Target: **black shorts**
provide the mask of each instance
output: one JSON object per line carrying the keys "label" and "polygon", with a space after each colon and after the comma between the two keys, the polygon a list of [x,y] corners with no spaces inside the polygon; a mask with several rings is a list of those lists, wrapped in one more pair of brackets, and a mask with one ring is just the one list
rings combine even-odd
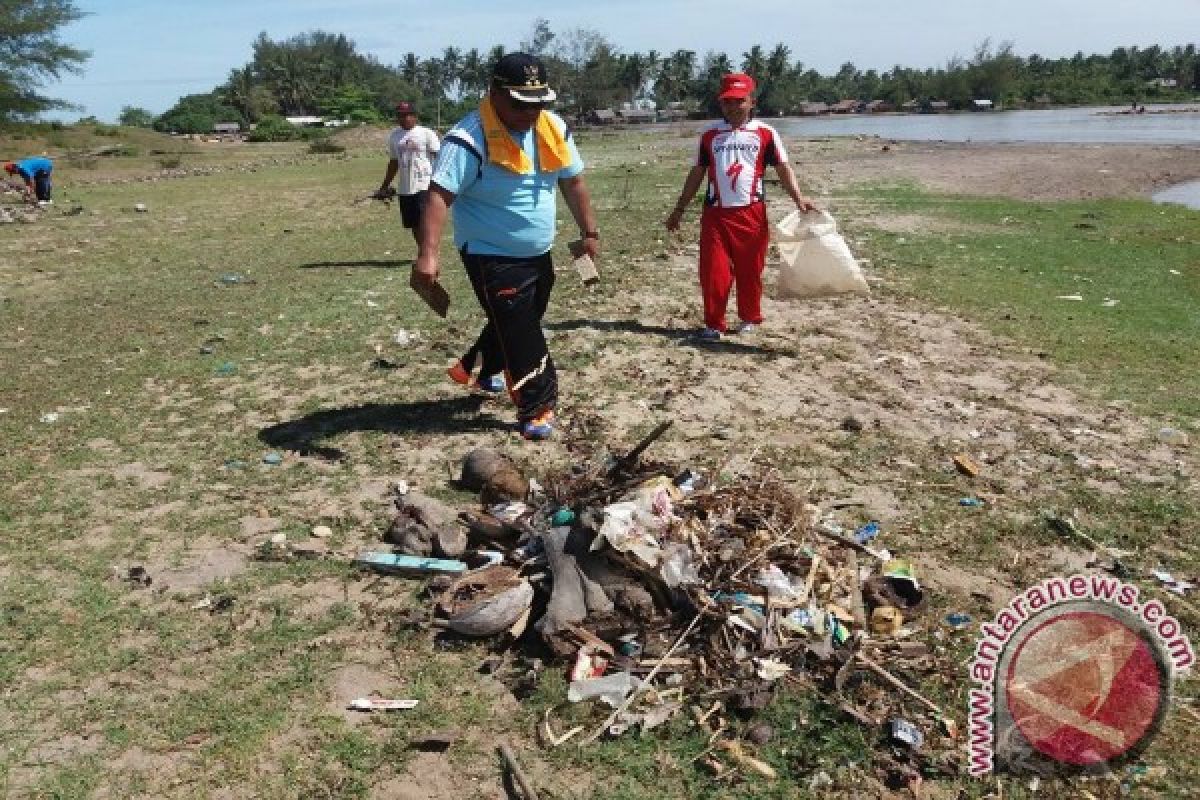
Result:
{"label": "black shorts", "polygon": [[397,195],[397,201],[400,212],[403,227],[415,230],[419,227],[422,212],[427,202],[428,189],[411,195]]}

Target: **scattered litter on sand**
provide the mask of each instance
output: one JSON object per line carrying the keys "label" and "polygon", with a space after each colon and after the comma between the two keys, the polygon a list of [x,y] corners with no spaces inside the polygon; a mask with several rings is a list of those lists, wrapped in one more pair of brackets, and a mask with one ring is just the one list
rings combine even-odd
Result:
{"label": "scattered litter on sand", "polygon": [[[957,773],[960,756],[954,725],[939,705],[912,687],[916,677],[952,673],[959,667],[912,638],[929,602],[912,563],[874,545],[883,537],[878,523],[845,532],[836,519],[777,480],[755,475],[718,483],[691,467],[642,460],[642,454],[666,428],[663,424],[624,457],[605,456],[536,482],[508,474],[506,480],[527,488],[521,499],[498,499],[489,487],[497,474],[517,472],[512,463],[495,451],[472,451],[465,460],[461,483],[480,491],[482,509],[461,512],[456,519],[467,535],[460,562],[428,558],[424,545],[444,523],[446,509],[413,512],[409,498],[397,498],[397,527],[416,553],[376,553],[360,558],[360,564],[428,578],[429,609],[407,621],[438,636],[491,637],[500,653],[487,672],[516,684],[552,664],[569,678],[565,702],[594,704],[593,722],[561,732],[548,710],[537,732],[547,748],[657,729],[674,717],[687,717],[712,737],[698,761],[716,774],[741,774],[749,780],[775,780],[776,771],[755,754],[770,735],[754,717],[785,692],[810,690],[868,729],[867,736],[877,742],[876,765],[884,772]],[[968,627],[970,616],[958,615],[948,622],[950,634]],[[944,637],[947,628],[937,619],[929,623]]]}

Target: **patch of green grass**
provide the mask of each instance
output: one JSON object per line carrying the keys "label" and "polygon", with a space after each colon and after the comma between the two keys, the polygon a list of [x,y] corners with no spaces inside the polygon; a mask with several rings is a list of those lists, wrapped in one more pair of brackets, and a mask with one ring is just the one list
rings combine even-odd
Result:
{"label": "patch of green grass", "polygon": [[[1200,417],[1200,372],[1193,368],[1200,339],[1200,260],[1200,214],[1183,208],[1135,200],[1105,200],[1070,202],[1025,202],[999,198],[939,196],[907,187],[862,190],[860,195],[882,213],[920,214],[935,221],[930,232],[895,233],[871,228],[869,215],[861,223],[870,236],[863,246],[882,273],[922,300],[954,310],[1080,373],[1088,385],[1112,400],[1126,400],[1172,420]],[[936,231],[937,220],[949,220],[975,229]],[[1079,294],[1081,301],[1058,298]]]}
{"label": "patch of green grass", "polygon": [[41,783],[32,796],[49,800],[84,800],[93,796],[93,792],[100,786],[103,773],[103,766],[97,759],[85,759],[79,762],[54,768]]}

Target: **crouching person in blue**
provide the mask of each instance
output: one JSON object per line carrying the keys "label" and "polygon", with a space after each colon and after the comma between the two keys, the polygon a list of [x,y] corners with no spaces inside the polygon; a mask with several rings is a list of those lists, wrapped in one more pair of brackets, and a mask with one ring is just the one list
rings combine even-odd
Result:
{"label": "crouching person in blue", "polygon": [[48,158],[40,156],[34,156],[15,162],[7,162],[3,165],[6,174],[19,176],[25,183],[26,198],[41,205],[47,205],[51,203],[51,175],[53,168],[52,161]]}
{"label": "crouching person in blue", "polygon": [[510,53],[494,65],[490,91],[479,107],[445,135],[434,169],[413,272],[414,281],[433,283],[440,274],[438,244],[448,216],[453,215],[455,243],[487,321],[473,347],[449,370],[452,380],[468,383],[477,357],[482,358],[481,376],[503,372],[523,436],[534,441],[549,438],[553,433],[558,395],[557,374],[541,326],[555,280],[550,253],[556,230],[556,187],[561,193],[580,231],[585,253],[597,257],[599,233],[583,173],[584,165],[565,122],[546,107],[557,96],[547,83],[546,69],[539,59],[523,53]]}

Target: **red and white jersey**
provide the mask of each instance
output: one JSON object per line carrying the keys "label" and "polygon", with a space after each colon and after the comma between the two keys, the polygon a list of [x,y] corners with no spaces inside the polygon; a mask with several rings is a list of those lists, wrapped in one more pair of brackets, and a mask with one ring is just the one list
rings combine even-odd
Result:
{"label": "red and white jersey", "polygon": [[720,207],[742,207],[764,200],[762,180],[765,168],[787,161],[787,154],[780,136],[770,125],[751,118],[743,127],[734,128],[724,120],[712,124],[701,133],[696,164],[705,167],[708,173],[707,204]]}

